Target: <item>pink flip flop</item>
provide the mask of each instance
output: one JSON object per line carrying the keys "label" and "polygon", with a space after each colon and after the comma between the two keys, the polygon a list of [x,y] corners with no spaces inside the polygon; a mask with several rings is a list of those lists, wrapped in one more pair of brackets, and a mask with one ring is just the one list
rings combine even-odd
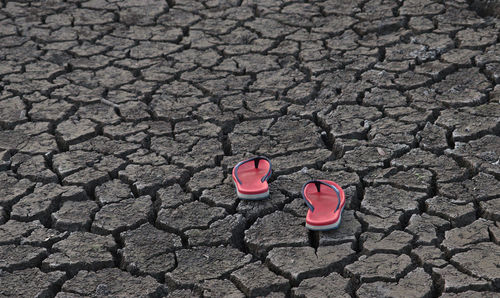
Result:
{"label": "pink flip flop", "polygon": [[232,176],[236,187],[237,195],[240,199],[251,200],[260,200],[269,197],[269,193],[268,180],[272,173],[270,160],[267,157],[259,156],[238,163],[233,169]]}
{"label": "pink flip flop", "polygon": [[306,227],[311,230],[325,231],[326,230],[337,229],[341,221],[341,214],[345,205],[345,194],[341,187],[333,181],[325,180],[313,180],[305,183],[302,188],[302,196],[309,208],[306,218]]}

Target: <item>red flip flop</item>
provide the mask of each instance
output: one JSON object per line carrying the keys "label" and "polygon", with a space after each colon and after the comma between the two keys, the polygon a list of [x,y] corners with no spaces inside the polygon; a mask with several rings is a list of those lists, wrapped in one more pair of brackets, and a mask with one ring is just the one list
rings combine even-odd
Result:
{"label": "red flip flop", "polygon": [[233,169],[232,176],[236,187],[237,195],[240,199],[251,200],[260,200],[269,197],[269,191],[268,182],[267,182],[271,175],[271,163],[269,159],[262,156],[258,156],[238,163]]}
{"label": "red flip flop", "polygon": [[338,228],[341,221],[341,214],[345,205],[345,194],[341,187],[335,182],[327,180],[313,180],[305,183],[302,188],[302,196],[309,208],[306,218],[306,227],[311,230],[315,230],[324,231]]}

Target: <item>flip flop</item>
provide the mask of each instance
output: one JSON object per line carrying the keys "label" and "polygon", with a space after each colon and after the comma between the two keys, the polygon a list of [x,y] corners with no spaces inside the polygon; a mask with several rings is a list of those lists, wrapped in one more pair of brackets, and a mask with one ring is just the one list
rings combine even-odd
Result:
{"label": "flip flop", "polygon": [[271,163],[269,159],[263,156],[260,156],[239,162],[233,169],[232,176],[236,187],[237,195],[240,199],[251,200],[260,200],[269,197],[269,191],[268,182],[267,182],[271,175]]}
{"label": "flip flop", "polygon": [[345,194],[341,187],[335,182],[327,180],[312,180],[305,183],[302,188],[302,196],[309,208],[306,218],[306,227],[311,230],[324,231],[338,228],[341,221],[341,214],[345,205]]}

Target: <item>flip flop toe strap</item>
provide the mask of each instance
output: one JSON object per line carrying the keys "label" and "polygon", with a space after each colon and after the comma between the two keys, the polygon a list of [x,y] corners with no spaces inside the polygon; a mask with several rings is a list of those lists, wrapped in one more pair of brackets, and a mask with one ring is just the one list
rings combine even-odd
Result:
{"label": "flip flop toe strap", "polygon": [[340,195],[340,191],[334,186],[325,182],[318,180],[312,180],[307,182],[303,185],[301,192],[302,196],[307,206],[312,210],[310,211],[314,211],[314,207],[310,201],[307,198],[305,194],[305,190],[306,186],[312,183],[314,183],[319,193],[321,190],[321,185],[324,185],[334,190],[337,195],[338,201],[335,211],[339,210],[340,204],[340,200],[341,196]]}
{"label": "flip flop toe strap", "polygon": [[272,168],[270,160],[267,157],[263,156],[258,156],[240,162],[236,165],[234,170],[234,174],[239,184],[243,184],[241,180],[239,179],[238,174],[238,168],[242,165],[248,162],[253,161],[254,161],[255,168],[258,168],[260,160],[266,160],[269,164],[269,168],[267,173],[261,178],[261,182],[267,181],[270,177],[272,172],[271,168]]}

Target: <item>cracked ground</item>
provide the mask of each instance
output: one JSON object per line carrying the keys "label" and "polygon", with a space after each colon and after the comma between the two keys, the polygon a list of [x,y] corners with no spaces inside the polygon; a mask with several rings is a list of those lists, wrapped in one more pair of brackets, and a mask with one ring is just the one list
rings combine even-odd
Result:
{"label": "cracked ground", "polygon": [[[6,1],[0,1],[0,296],[47,297],[120,296],[229,297],[498,297],[500,289],[500,68],[499,19],[479,17],[465,1],[322,0],[318,1],[251,0],[155,1],[90,0]],[[303,182],[316,178],[335,180],[346,190],[347,202],[340,229],[328,232],[310,232],[303,226],[307,209],[299,194]],[[257,154],[271,158],[274,171],[270,181],[271,199],[258,202],[238,201],[230,175],[234,163]]]}

